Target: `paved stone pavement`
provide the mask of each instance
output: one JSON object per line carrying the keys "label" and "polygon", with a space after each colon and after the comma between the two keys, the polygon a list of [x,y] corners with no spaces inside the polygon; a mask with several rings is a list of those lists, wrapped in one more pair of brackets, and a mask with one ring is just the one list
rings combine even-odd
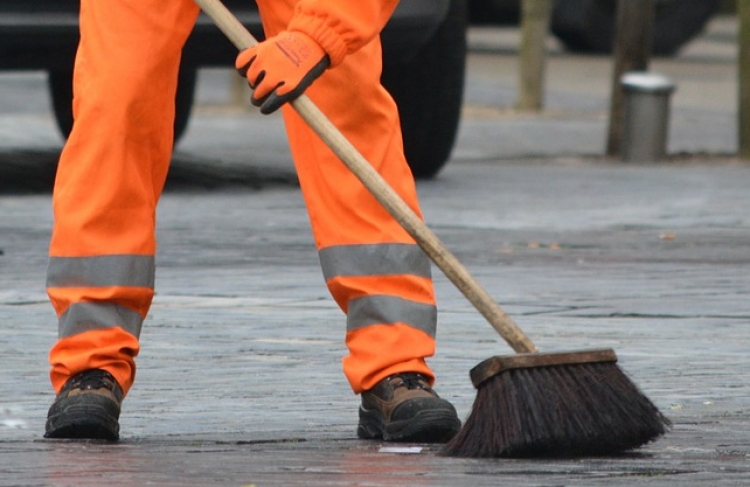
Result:
{"label": "paved stone pavement", "polygon": [[[0,115],[0,161],[27,161],[0,168],[0,312],[0,486],[177,485],[453,486],[746,485],[750,483],[749,385],[750,257],[750,166],[734,159],[731,81],[713,75],[732,71],[726,44],[713,45],[725,27],[723,23],[677,60],[659,60],[663,68],[691,74],[682,84],[717,94],[710,103],[690,97],[675,100],[671,161],[655,165],[623,164],[600,157],[604,134],[605,60],[554,55],[549,109],[540,115],[517,114],[495,101],[496,91],[512,90],[512,80],[496,76],[497,65],[512,67],[512,55],[504,51],[505,38],[489,31],[491,49],[472,53],[466,111],[455,156],[438,179],[418,184],[427,223],[545,351],[610,346],[618,352],[621,366],[674,423],[674,429],[660,441],[620,457],[565,460],[474,460],[439,458],[434,447],[419,445],[403,450],[354,438],[358,400],[349,390],[340,371],[344,322],[323,286],[304,208],[284,147],[277,118],[260,118],[222,104],[222,89],[206,88],[186,140],[178,148],[172,181],[159,209],[157,295],[143,332],[137,384],[124,403],[121,443],[45,441],[40,438],[51,396],[47,379],[46,352],[55,339],[54,317],[43,290],[51,214],[44,167],[60,148],[48,116],[37,107],[19,106],[14,115]],[[474,397],[467,371],[484,358],[511,351],[439,271],[435,270],[440,312],[438,352],[431,362],[438,375],[437,390],[467,416]],[[7,82],[33,85],[34,79],[19,75]],[[586,73],[591,88],[581,89],[577,73]],[[29,184],[28,167],[39,169],[40,178]]]}

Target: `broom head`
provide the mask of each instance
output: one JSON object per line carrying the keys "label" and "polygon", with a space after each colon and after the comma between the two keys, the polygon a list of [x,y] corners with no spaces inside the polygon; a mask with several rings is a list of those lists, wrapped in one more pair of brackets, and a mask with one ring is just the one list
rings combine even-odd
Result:
{"label": "broom head", "polygon": [[478,392],[471,412],[460,432],[443,448],[442,455],[462,457],[507,457],[520,458],[593,456],[617,454],[643,445],[656,439],[669,429],[670,423],[657,408],[616,365],[617,357],[611,348],[558,353],[531,353],[491,357],[471,369],[471,379]]}

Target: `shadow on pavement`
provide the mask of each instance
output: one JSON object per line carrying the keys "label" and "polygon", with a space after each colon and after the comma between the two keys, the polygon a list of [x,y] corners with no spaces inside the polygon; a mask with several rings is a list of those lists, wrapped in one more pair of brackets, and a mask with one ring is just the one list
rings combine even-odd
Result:
{"label": "shadow on pavement", "polygon": [[[293,170],[275,168],[267,166],[255,166],[244,164],[235,164],[195,157],[183,154],[176,154],[173,158],[165,190],[169,191],[182,190],[208,190],[233,187],[257,189],[270,186],[298,186],[298,179]],[[53,187],[57,164],[60,153],[60,148],[20,150],[0,150],[0,194],[38,194],[51,193]]]}
{"label": "shadow on pavement", "polygon": [[60,149],[46,149],[44,150],[8,150],[0,151],[0,192],[11,194],[44,193],[51,192],[55,175],[57,160],[59,156]]}

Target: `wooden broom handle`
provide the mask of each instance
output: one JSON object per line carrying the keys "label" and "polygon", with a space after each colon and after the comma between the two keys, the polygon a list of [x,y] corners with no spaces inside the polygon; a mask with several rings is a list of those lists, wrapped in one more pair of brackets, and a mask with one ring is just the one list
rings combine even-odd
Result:
{"label": "wooden broom handle", "polygon": [[[488,321],[508,344],[518,353],[532,353],[538,351],[535,345],[510,317],[492,298],[436,236],[348,140],[341,133],[307,96],[303,95],[290,103],[304,121],[308,124],[394,218],[414,239],[430,258]],[[240,51],[257,44],[256,40],[220,0],[194,0]]]}

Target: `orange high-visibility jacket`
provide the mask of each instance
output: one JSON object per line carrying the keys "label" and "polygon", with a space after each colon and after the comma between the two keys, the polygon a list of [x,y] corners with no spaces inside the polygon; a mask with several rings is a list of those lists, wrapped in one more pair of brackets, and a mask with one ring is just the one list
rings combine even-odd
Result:
{"label": "orange high-visibility jacket", "polygon": [[[74,127],[61,155],[53,197],[55,222],[51,241],[47,291],[59,318],[59,339],[50,351],[51,379],[57,392],[71,375],[95,367],[111,372],[126,393],[133,384],[141,327],[154,295],[155,211],[167,174],[173,143],[174,100],[181,49],[200,11],[191,0],[82,0],[80,18],[81,37],[74,73]],[[434,378],[424,359],[434,353],[436,309],[429,262],[415,243],[348,170],[289,107],[283,107],[285,123],[327,285],[336,302],[347,315],[346,342],[349,353],[343,360],[344,371],[355,393],[366,390],[393,372],[413,371]],[[309,96],[414,210],[419,213],[415,185],[404,157],[396,104],[380,84],[381,48],[378,34],[395,7],[396,0],[261,0],[257,1],[268,37],[288,28],[302,31],[316,39],[331,57],[332,67],[306,91]]]}

